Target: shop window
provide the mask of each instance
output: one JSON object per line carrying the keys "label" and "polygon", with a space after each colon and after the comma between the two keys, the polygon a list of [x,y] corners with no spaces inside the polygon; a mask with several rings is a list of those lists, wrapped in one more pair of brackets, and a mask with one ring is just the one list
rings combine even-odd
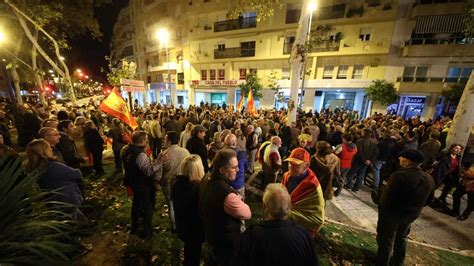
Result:
{"label": "shop window", "polygon": [[348,67],[349,69],[348,65],[339,65],[338,69],[337,78],[338,79],[347,79]]}
{"label": "shop window", "polygon": [[370,28],[361,28],[360,30],[359,39],[362,41],[370,41],[371,39],[372,29]]}
{"label": "shop window", "polygon": [[179,96],[178,94],[177,99],[178,105],[183,105],[184,103],[184,96]]}
{"label": "shop window", "polygon": [[361,64],[357,64],[355,65],[354,66],[352,77],[352,79],[362,79],[364,67],[365,66]]}
{"label": "shop window", "polygon": [[178,83],[179,84],[184,84],[184,73],[177,73]]}
{"label": "shop window", "polygon": [[210,80],[216,80],[216,70],[215,69],[211,69],[210,72]]}
{"label": "shop window", "polygon": [[207,80],[207,70],[201,70],[201,80]]}
{"label": "shop window", "polygon": [[225,69],[219,69],[218,72],[218,79],[221,80],[225,80]]}
{"label": "shop window", "polygon": [[282,79],[290,79],[291,72],[291,68],[289,67],[285,67],[283,68],[282,69]]}
{"label": "shop window", "polygon": [[257,73],[257,68],[250,68],[249,71],[251,75],[255,75],[256,77]]}
{"label": "shop window", "polygon": [[333,75],[334,67],[333,65],[326,65],[324,68],[323,75],[323,79],[332,79]]}
{"label": "shop window", "polygon": [[466,82],[471,74],[472,68],[452,67],[450,67],[447,75],[446,82]]}
{"label": "shop window", "polygon": [[239,79],[242,80],[246,80],[246,70],[245,68],[241,68],[240,70],[239,68]]}

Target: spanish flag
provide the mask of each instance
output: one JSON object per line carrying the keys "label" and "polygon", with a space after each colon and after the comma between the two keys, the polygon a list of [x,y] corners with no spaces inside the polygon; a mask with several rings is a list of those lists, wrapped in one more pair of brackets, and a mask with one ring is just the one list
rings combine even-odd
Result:
{"label": "spanish flag", "polygon": [[126,103],[117,90],[117,88],[113,88],[113,89],[107,98],[103,100],[99,107],[103,111],[119,119],[129,126],[134,130],[138,127],[137,123],[135,119],[131,114],[128,109]]}
{"label": "spanish flag", "polygon": [[236,107],[236,111],[241,112],[243,108],[244,102],[244,98],[245,98],[243,93],[242,92],[241,97]]}
{"label": "spanish flag", "polygon": [[249,92],[247,100],[247,106],[246,111],[254,116],[258,115],[257,114],[257,113],[254,100],[252,89],[250,89]]}

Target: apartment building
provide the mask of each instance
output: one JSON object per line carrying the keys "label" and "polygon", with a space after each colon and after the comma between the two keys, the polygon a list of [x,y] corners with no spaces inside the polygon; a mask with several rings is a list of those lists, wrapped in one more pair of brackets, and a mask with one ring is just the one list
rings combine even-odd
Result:
{"label": "apartment building", "polygon": [[[236,104],[241,95],[238,85],[244,81],[247,73],[257,74],[265,88],[256,106],[262,108],[285,107],[290,92],[290,70],[289,57],[295,37],[301,11],[302,1],[288,0],[282,9],[276,9],[273,16],[265,20],[259,20],[257,12],[244,12],[232,17],[234,1],[230,0],[130,0],[130,7],[135,33],[135,54],[140,76],[149,86],[143,101],[168,103],[172,99],[179,105],[198,104],[202,101],[217,104]],[[438,97],[449,75],[453,76],[460,71],[457,81],[466,75],[469,63],[459,63],[441,50],[451,51],[455,48],[443,47],[444,42],[418,44],[419,38],[426,39],[428,35],[417,35],[427,20],[434,25],[447,22],[443,20],[419,18],[431,13],[424,8],[433,5],[431,9],[438,10],[437,3],[427,4],[426,0],[412,1],[368,0],[318,0],[318,9],[313,13],[310,31],[310,43],[305,76],[298,95],[305,110],[342,107],[352,110],[359,110],[364,116],[370,109],[370,102],[364,94],[364,88],[375,79],[386,79],[395,83],[402,96],[402,102],[391,108],[404,115],[418,114],[408,107],[423,97],[427,106],[433,106],[434,98]],[[465,3],[448,3],[443,3],[444,14],[458,14]],[[154,37],[159,28],[168,28],[171,40],[164,45]],[[269,76],[275,76],[281,89],[278,96],[268,86]],[[426,65],[430,65],[429,77],[443,77],[435,87],[436,79],[424,79],[419,78]],[[420,114],[429,115],[428,108],[423,108]],[[374,111],[387,108],[375,106]],[[408,80],[410,73],[415,78]],[[455,47],[466,45],[455,43]]]}

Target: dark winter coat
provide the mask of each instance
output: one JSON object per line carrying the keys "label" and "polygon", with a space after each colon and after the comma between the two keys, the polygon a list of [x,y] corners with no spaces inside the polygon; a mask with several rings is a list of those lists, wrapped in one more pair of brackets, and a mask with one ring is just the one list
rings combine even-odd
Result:
{"label": "dark winter coat", "polygon": [[458,166],[457,170],[454,172],[450,172],[451,160],[451,156],[449,151],[448,153],[444,153],[439,156],[437,160],[438,162],[435,167],[432,174],[435,180],[436,186],[437,187],[442,183],[448,175],[452,175],[455,180],[459,179],[460,174],[461,170],[461,157],[457,155]]}
{"label": "dark winter coat", "polygon": [[192,136],[188,141],[186,145],[186,149],[192,154],[196,154],[200,156],[204,167],[205,172],[207,173],[209,169],[208,162],[208,158],[207,149],[205,144],[203,140],[202,140],[196,136]]}

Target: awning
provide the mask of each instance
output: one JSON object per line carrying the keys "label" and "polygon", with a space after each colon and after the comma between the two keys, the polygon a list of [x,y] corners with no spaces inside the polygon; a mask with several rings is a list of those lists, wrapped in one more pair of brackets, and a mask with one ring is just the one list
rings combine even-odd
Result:
{"label": "awning", "polygon": [[415,34],[434,33],[459,33],[464,31],[466,23],[470,18],[470,14],[448,14],[444,15],[418,16],[416,19],[416,23],[414,31]]}

